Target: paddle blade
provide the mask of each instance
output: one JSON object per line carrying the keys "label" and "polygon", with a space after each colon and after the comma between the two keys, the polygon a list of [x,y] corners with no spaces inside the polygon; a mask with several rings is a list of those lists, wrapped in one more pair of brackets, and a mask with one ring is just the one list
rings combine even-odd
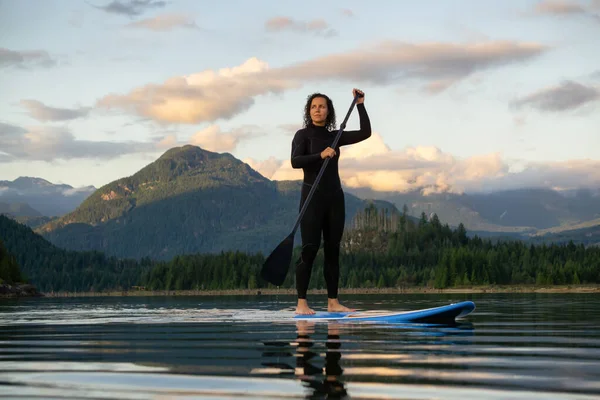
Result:
{"label": "paddle blade", "polygon": [[281,286],[285,279],[292,259],[294,240],[293,233],[287,237],[274,249],[265,262],[261,271],[261,277],[270,283],[277,286]]}

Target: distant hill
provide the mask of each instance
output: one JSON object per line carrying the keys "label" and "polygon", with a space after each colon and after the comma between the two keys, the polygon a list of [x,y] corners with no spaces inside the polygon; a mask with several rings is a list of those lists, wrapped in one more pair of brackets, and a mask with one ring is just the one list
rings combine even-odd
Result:
{"label": "distant hill", "polygon": [[6,278],[2,272],[3,244],[7,252],[13,256],[21,271],[15,272],[15,267],[12,268],[12,281],[19,280],[14,277],[21,273],[42,292],[59,291],[100,291],[106,289],[126,289],[138,283],[141,274],[155,264],[146,259],[139,262],[132,260],[120,260],[108,257],[98,252],[80,252],[68,251],[54,246],[30,228],[4,215],[0,215],[0,279]]}
{"label": "distant hill", "polygon": [[74,210],[84,200],[92,193],[96,190],[94,186],[89,186],[78,188],[63,184],[54,184],[42,178],[30,177],[20,177],[12,181],[0,180],[0,202],[7,204],[11,207],[15,207],[15,204],[25,204],[29,208],[23,208],[17,216],[37,217],[42,216],[50,217],[63,215]]}
{"label": "distant hill", "polygon": [[[15,220],[30,227],[30,228],[34,229],[58,218],[59,217],[36,216],[38,217],[24,216],[12,216]],[[6,215],[11,216],[10,213]]]}
{"label": "distant hill", "polygon": [[5,214],[10,216],[19,217],[41,217],[42,215],[40,212],[34,209],[25,203],[8,203],[0,201],[0,214]]}
{"label": "distant hill", "polygon": [[[301,181],[271,181],[228,153],[210,152],[196,146],[187,145],[168,150],[158,159],[131,176],[119,179],[100,188],[91,195],[75,210],[36,229],[40,233],[57,246],[75,250],[97,250],[119,257],[169,259],[180,254],[219,252],[223,250],[235,250],[269,253],[290,231],[298,213]],[[350,194],[346,195],[346,218],[348,224],[357,212],[370,204],[369,200],[361,200]],[[377,206],[399,212],[390,202],[376,201]],[[299,233],[296,238],[299,244]]]}
{"label": "distant hill", "polygon": [[571,241],[576,244],[582,244],[586,246],[600,246],[600,218],[589,222],[563,228],[553,228],[539,231],[535,234],[529,236],[526,240],[535,244],[548,243],[567,243]]}
{"label": "distant hill", "polygon": [[435,212],[440,219],[453,226],[463,223],[470,232],[485,232],[513,236],[517,234],[534,234],[540,230],[561,227],[568,227],[600,218],[600,191],[582,190],[563,192],[546,189],[527,189],[500,191],[487,194],[476,193],[464,194],[441,193],[424,196],[419,190],[406,193],[394,192],[378,192],[363,188],[358,189],[348,188],[348,191],[358,196],[388,201],[400,208],[406,203],[410,215],[417,216],[424,211],[429,217]]}

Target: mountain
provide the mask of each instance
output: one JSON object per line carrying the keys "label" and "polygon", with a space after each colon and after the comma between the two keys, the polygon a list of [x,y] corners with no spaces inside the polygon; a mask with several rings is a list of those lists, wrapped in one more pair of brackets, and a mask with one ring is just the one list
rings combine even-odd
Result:
{"label": "mountain", "polygon": [[59,217],[36,216],[13,216],[10,214],[6,214],[13,218],[17,221],[34,229],[58,218]]}
{"label": "mountain", "polygon": [[600,192],[584,189],[566,192],[536,188],[500,191],[491,193],[479,193],[461,194],[447,193],[424,195],[418,190],[406,193],[394,192],[378,192],[363,188],[357,189],[349,188],[346,190],[358,196],[389,201],[401,209],[406,203],[409,215],[418,216],[422,211],[428,215],[437,214],[440,219],[456,227],[461,221],[470,232],[492,232],[514,236],[534,234],[540,230],[561,227],[565,229],[600,218]]}
{"label": "mountain", "polygon": [[[119,257],[168,259],[181,254],[219,252],[223,250],[236,250],[268,253],[290,232],[299,210],[300,181],[271,181],[228,153],[209,152],[196,146],[187,145],[170,149],[159,158],[133,175],[112,182],[100,188],[91,195],[75,210],[36,229],[56,246],[74,250],[97,250]],[[346,216],[348,225],[358,211],[368,206],[371,202],[346,194]],[[396,208],[388,202],[376,201],[376,206],[397,212]],[[300,242],[300,230],[295,239]]]}
{"label": "mountain", "polygon": [[571,241],[576,244],[582,244],[585,246],[600,246],[600,218],[599,218],[582,223],[550,228],[538,231],[534,234],[529,235],[527,241],[531,243],[537,244],[546,243],[544,244],[555,243],[567,243]]}
{"label": "mountain", "polygon": [[[54,246],[30,228],[4,215],[0,215],[0,284],[2,279],[6,280],[6,268],[3,273],[2,263],[3,255],[2,248],[5,247],[7,252],[13,256],[21,270],[16,273],[13,265],[12,274],[12,281],[25,278],[42,292],[63,291],[100,291],[106,289],[116,290],[129,288],[138,282],[141,274],[152,266],[157,264],[147,259],[140,261],[119,259],[108,257],[99,252],[80,252],[68,251]],[[31,288],[27,286],[23,287],[16,286],[12,289],[31,292]],[[21,278],[14,277],[21,273]],[[0,297],[3,289],[0,288]]]}
{"label": "mountain", "polygon": [[0,214],[4,214],[15,217],[41,217],[42,214],[25,203],[8,203],[0,201]]}
{"label": "mountain", "polygon": [[0,180],[0,202],[8,204],[12,206],[15,204],[25,204],[31,208],[28,215],[22,214],[19,216],[36,217],[43,216],[50,217],[63,215],[74,210],[86,198],[96,190],[94,186],[89,186],[77,188],[64,184],[54,184],[44,179],[32,177],[20,177],[12,181]]}

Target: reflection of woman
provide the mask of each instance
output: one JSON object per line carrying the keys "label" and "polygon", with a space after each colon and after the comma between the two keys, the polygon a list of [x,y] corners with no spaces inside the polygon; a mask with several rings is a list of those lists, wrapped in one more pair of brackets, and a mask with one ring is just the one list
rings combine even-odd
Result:
{"label": "reflection of woman", "polygon": [[[339,350],[341,346],[338,327],[334,324],[328,324],[328,334],[326,343],[325,368],[318,368],[309,362],[318,355],[310,349],[314,344],[310,338],[309,334],[314,334],[314,322],[306,321],[297,321],[297,364],[296,373],[303,382],[313,389],[313,393],[308,398],[319,395],[325,395],[329,398],[334,398],[348,395],[342,382],[338,378],[342,375],[343,371],[340,365],[341,354]],[[326,378],[321,381],[315,378],[323,375],[324,372]]]}
{"label": "reflection of woman", "polygon": [[[338,327],[334,324],[328,324],[328,335],[326,343],[327,350],[325,357],[326,360],[325,365],[325,373],[327,381],[333,382],[337,382],[337,378],[343,374],[343,370],[340,366],[341,352],[340,353],[341,343]],[[343,386],[341,386],[342,390]]]}

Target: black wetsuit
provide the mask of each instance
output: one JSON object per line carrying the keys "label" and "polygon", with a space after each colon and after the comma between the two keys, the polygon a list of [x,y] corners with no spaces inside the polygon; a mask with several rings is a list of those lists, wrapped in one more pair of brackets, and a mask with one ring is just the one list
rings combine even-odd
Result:
{"label": "black wetsuit", "polygon": [[[336,156],[331,158],[325,170],[301,221],[302,251],[301,256],[296,265],[296,283],[298,298],[305,299],[310,279],[313,263],[319,249],[322,232],[324,245],[324,274],[329,298],[337,298],[339,275],[339,250],[345,222],[345,205],[344,196],[338,171],[338,162],[340,154],[340,146],[353,144],[364,140],[371,136],[371,130],[370,121],[363,103],[356,105],[360,120],[360,130],[348,131],[343,132],[335,149]],[[293,168],[302,168],[304,172],[304,178],[301,193],[300,210],[303,205],[324,161],[321,157],[320,153],[332,144],[339,130],[330,132],[326,127],[311,125],[296,132],[292,143],[291,162]]]}

